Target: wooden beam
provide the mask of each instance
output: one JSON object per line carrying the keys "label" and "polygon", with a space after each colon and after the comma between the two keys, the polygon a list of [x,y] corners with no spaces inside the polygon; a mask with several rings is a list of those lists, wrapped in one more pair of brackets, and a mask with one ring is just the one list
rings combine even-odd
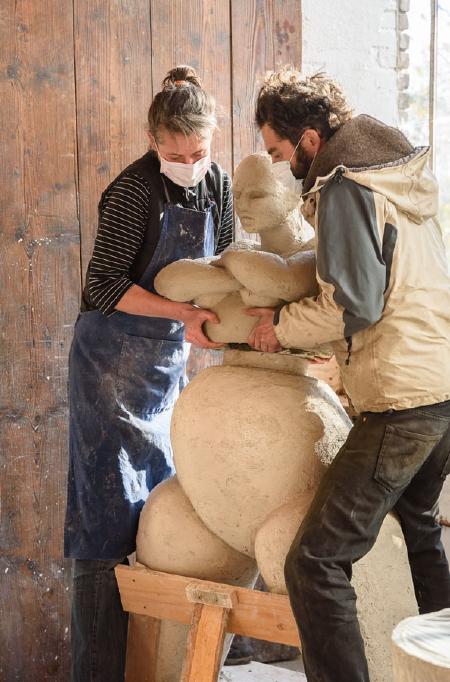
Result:
{"label": "wooden beam", "polygon": [[275,70],[288,63],[301,70],[302,54],[302,24],[300,0],[231,0],[232,66],[232,85],[233,99],[232,116],[234,167],[246,156],[264,148],[254,120],[255,114],[255,100],[262,80],[267,70]]}
{"label": "wooden beam", "polygon": [[81,257],[83,278],[90,259],[98,223],[98,204],[101,193],[122,169],[147,151],[146,120],[152,97],[151,67],[152,37],[150,22],[150,9],[148,0],[74,0],[74,43],[76,70],[79,190],[81,234]]}
{"label": "wooden beam", "polygon": [[3,136],[0,170],[1,191],[0,342],[0,497],[1,501],[0,560],[0,680],[69,680],[68,636],[69,632],[71,570],[61,556],[67,473],[67,358],[80,298],[79,235],[76,195],[75,83],[73,60],[73,9],[71,0],[51,1],[5,0],[1,3],[0,40],[0,126]]}
{"label": "wooden beam", "polygon": [[[119,565],[115,569],[124,610],[142,615],[189,624],[192,620],[195,604],[190,602],[186,594],[186,588],[193,583],[192,578],[153,571],[140,565],[132,567]],[[230,612],[225,631],[275,642],[300,646],[297,628],[287,596],[260,592],[238,587],[233,587],[237,600],[236,605]],[[197,585],[201,585],[203,591],[229,590],[231,586],[207,581],[195,581]]]}
{"label": "wooden beam", "polygon": [[227,622],[230,611],[226,608],[197,603],[194,607],[191,625],[188,638],[186,655],[182,669],[181,682],[215,682],[218,678],[222,651]]}
{"label": "wooden beam", "polygon": [[150,0],[152,35],[155,37],[152,62],[152,75],[155,93],[160,90],[162,81],[169,70],[179,64],[187,64],[196,69],[207,91],[213,95],[217,104],[217,113],[219,128],[215,133],[212,146],[212,158],[231,174],[233,168],[232,157],[232,133],[230,123],[232,106],[231,97],[231,63],[230,6],[228,1],[206,0],[172,0],[166,3],[159,0]]}
{"label": "wooden beam", "polygon": [[221,585],[218,590],[214,585],[214,588],[206,587],[202,584],[202,581],[197,581],[188,584],[186,588],[186,596],[188,601],[190,602],[216,606],[229,609],[234,608],[237,604],[237,597],[234,587],[228,587],[225,590]]}
{"label": "wooden beam", "polygon": [[161,622],[160,620],[135,614],[130,614],[128,630],[128,641],[126,661],[126,671],[125,678],[127,682],[154,682],[156,678],[157,655],[158,651]]}

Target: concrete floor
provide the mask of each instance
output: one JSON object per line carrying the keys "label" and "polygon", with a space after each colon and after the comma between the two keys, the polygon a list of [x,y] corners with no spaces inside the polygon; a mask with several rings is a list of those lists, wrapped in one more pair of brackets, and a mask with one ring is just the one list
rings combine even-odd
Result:
{"label": "concrete floor", "polygon": [[276,665],[253,662],[247,665],[237,666],[228,666],[223,668],[219,678],[219,682],[306,682],[306,677],[304,674],[301,658],[296,660],[280,663]]}
{"label": "concrete floor", "polygon": [[[219,677],[219,682],[306,682],[306,677],[303,672],[299,672],[299,667],[288,669],[285,666],[264,664],[253,662],[247,665],[224,667]],[[302,666],[299,660],[294,662],[290,662],[290,667],[294,664]]]}

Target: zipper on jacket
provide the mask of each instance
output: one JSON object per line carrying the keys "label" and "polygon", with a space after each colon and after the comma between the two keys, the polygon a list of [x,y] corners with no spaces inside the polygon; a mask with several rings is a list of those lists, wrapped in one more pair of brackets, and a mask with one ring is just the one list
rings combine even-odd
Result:
{"label": "zipper on jacket", "polygon": [[345,362],[345,363],[347,367],[350,363],[351,356],[352,352],[352,336],[348,336],[350,337],[345,337],[345,339],[347,343],[347,351],[348,353],[347,358]]}

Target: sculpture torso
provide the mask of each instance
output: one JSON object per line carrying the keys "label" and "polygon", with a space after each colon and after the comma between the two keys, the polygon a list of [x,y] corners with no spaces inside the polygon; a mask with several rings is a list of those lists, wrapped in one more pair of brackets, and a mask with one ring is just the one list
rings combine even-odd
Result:
{"label": "sculpture torso", "polygon": [[160,272],[155,281],[155,287],[160,294],[172,300],[191,301],[197,305],[211,309],[219,316],[220,325],[206,324],[205,331],[211,340],[226,343],[245,343],[257,319],[245,315],[246,307],[272,307],[317,293],[317,285],[315,277],[315,256],[311,242],[306,242],[307,229],[298,210],[299,198],[278,183],[272,173],[270,157],[265,154],[254,154],[243,160],[236,170],[233,188],[236,211],[245,230],[260,235],[260,244],[250,241],[234,243],[219,256],[212,259],[184,260],[171,264]]}

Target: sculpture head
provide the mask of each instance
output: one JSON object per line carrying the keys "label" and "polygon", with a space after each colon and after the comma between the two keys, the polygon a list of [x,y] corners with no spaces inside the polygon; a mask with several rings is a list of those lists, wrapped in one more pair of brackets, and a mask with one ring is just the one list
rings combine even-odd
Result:
{"label": "sculpture head", "polygon": [[235,209],[244,229],[250,233],[261,233],[265,231],[277,229],[281,224],[285,223],[290,213],[295,210],[299,202],[299,197],[291,192],[283,185],[277,181],[272,171],[272,162],[269,155],[265,153],[257,153],[244,158],[236,168],[233,180],[233,192]]}

